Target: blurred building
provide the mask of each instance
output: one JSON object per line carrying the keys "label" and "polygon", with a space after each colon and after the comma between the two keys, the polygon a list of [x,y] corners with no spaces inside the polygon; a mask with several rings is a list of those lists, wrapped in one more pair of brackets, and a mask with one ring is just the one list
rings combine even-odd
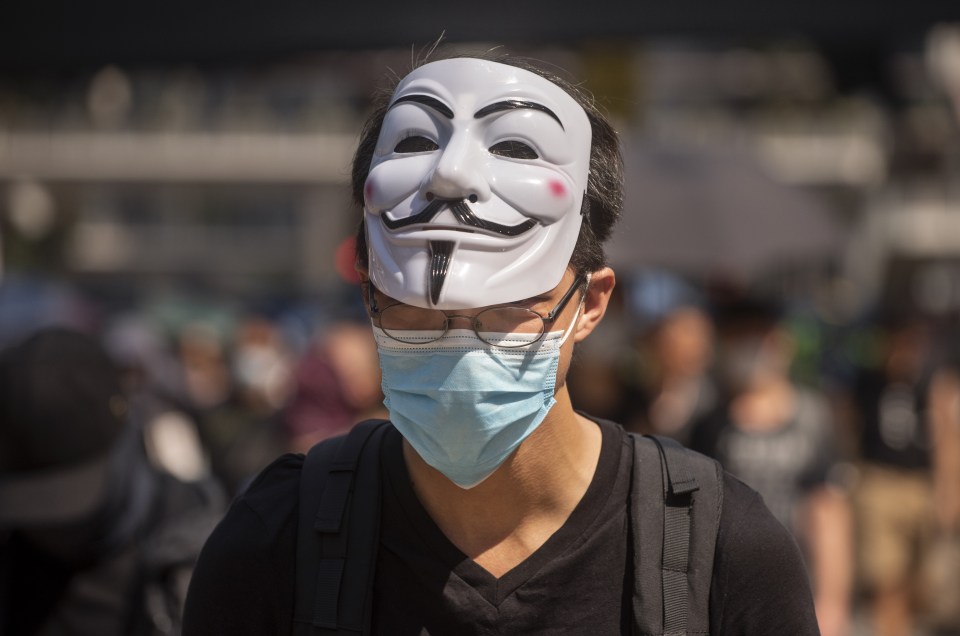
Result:
{"label": "blurred building", "polygon": [[[582,38],[549,45],[512,44],[511,50],[559,65],[585,80],[618,121],[625,140],[629,190],[625,217],[612,253],[621,270],[663,265],[689,275],[734,277],[827,298],[825,312],[847,318],[876,302],[906,297],[934,313],[960,309],[960,290],[952,274],[960,266],[957,137],[960,108],[960,27],[934,23],[914,36],[844,48],[828,38],[772,34]],[[351,153],[371,93],[383,82],[383,68],[405,69],[413,55],[408,48],[365,52],[319,51],[304,49],[286,56],[212,64],[111,64],[27,74],[14,70],[0,76],[0,209],[3,273],[42,272],[67,278],[110,297],[132,298],[150,291],[187,287],[243,298],[332,294],[341,281],[334,263],[336,247],[353,233],[357,220],[348,189]],[[749,209],[770,223],[724,231],[724,219],[745,217]],[[720,188],[689,187],[712,176]],[[678,226],[658,225],[657,217],[685,220]],[[768,253],[748,255],[750,245],[769,245]],[[715,255],[701,246],[719,245]],[[491,46],[459,43],[465,49]]]}

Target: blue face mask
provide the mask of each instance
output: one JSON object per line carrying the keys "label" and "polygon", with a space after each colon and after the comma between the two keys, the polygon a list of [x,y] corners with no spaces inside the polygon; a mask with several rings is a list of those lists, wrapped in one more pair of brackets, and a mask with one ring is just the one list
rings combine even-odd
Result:
{"label": "blue face mask", "polygon": [[[540,424],[555,403],[554,394],[560,350],[578,320],[579,307],[570,326],[565,332],[552,332],[527,347],[517,348],[496,347],[483,341],[471,330],[451,330],[439,340],[424,344],[399,343],[374,326],[382,373],[382,385],[392,422],[425,462],[438,470],[461,488],[472,488],[492,474]],[[510,339],[533,337],[511,334]]]}

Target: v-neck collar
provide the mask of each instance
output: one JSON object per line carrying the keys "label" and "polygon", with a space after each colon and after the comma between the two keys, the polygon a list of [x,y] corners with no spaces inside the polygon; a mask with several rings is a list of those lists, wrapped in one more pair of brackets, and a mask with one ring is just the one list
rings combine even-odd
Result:
{"label": "v-neck collar", "polygon": [[599,423],[602,435],[601,448],[596,471],[585,493],[564,524],[527,558],[498,579],[466,555],[450,541],[429,515],[416,495],[402,455],[402,436],[394,429],[388,431],[383,450],[384,475],[405,516],[427,549],[447,566],[452,573],[476,591],[491,604],[498,605],[539,572],[547,563],[577,546],[605,506],[613,490],[619,469],[620,455],[618,429],[613,424]]}

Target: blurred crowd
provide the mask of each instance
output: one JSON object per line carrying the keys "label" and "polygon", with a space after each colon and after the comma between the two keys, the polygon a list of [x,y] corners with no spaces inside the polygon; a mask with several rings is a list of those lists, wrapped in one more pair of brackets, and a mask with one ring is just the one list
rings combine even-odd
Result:
{"label": "blurred crowd", "polygon": [[141,304],[117,309],[63,285],[37,279],[9,277],[0,284],[0,313],[7,321],[0,328],[0,348],[15,344],[40,327],[64,327],[94,336],[119,369],[122,388],[136,408],[151,460],[180,478],[191,481],[211,474],[232,494],[276,456],[285,451],[302,452],[321,439],[345,432],[354,422],[382,413],[379,370],[374,343],[355,288],[347,288],[343,302],[335,294],[326,299],[330,308],[319,308],[297,301],[265,307],[242,307],[235,300],[199,291],[143,300]]}
{"label": "blurred crowd", "polygon": [[625,311],[615,315],[606,333],[582,346],[570,380],[573,403],[587,412],[617,421],[636,432],[670,436],[719,460],[725,468],[759,492],[779,520],[793,532],[808,562],[822,634],[960,634],[960,351],[955,318],[931,317],[902,305],[879,309],[846,327],[826,324],[797,302],[719,284],[697,284],[664,272],[649,272],[626,280],[620,288]]}
{"label": "blurred crowd", "polygon": [[364,418],[384,415],[376,350],[369,327],[351,313],[349,300],[336,312],[315,312],[296,304],[273,310],[241,310],[208,297],[152,302],[115,311],[62,284],[11,277],[0,283],[0,600],[0,634],[177,634],[192,566],[203,543],[231,500],[262,468],[286,451],[302,452],[321,439],[342,433]]}
{"label": "blurred crowd", "polygon": [[[668,435],[712,456],[763,496],[768,506],[795,535],[809,565],[824,636],[863,634],[960,634],[960,345],[953,319],[933,318],[901,308],[878,309],[855,325],[829,325],[794,300],[686,279],[665,271],[624,272],[603,328],[578,348],[569,381],[576,408],[621,423],[631,431]],[[41,304],[25,302],[24,282],[9,279],[0,286],[0,316],[5,317],[0,346],[0,471],[4,476],[61,475],[75,490],[62,511],[49,520],[21,500],[42,497],[52,510],[61,505],[48,491],[0,492],[0,499],[26,516],[0,512],[0,549],[8,558],[0,559],[0,594],[7,609],[23,603],[20,581],[33,555],[44,567],[28,566],[48,606],[60,598],[72,610],[51,615],[49,626],[79,629],[103,600],[104,580],[122,582],[125,571],[146,590],[151,579],[122,559],[122,546],[136,545],[148,563],[169,563],[143,546],[177,546],[178,575],[163,571],[152,609],[136,620],[128,612],[123,620],[139,633],[177,633],[178,610],[195,553],[230,499],[282,452],[302,452],[321,439],[341,433],[367,417],[384,417],[376,349],[354,287],[329,300],[338,310],[223,308],[211,300],[110,309],[62,289]],[[86,477],[71,472],[92,458],[102,458],[124,485],[75,511]],[[13,621],[1,633],[29,633],[36,625]],[[82,586],[72,577],[79,571],[89,579]],[[132,501],[156,502],[135,511]],[[76,545],[79,536],[90,539],[86,549]],[[45,614],[31,610],[31,622]]]}

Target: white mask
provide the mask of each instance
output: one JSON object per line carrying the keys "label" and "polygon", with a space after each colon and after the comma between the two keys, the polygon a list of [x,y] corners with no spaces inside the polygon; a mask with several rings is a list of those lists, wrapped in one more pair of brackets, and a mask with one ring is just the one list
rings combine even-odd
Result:
{"label": "white mask", "polygon": [[544,293],[559,284],[576,243],[582,221],[581,206],[587,185],[592,131],[586,113],[565,90],[534,73],[505,64],[469,58],[436,61],[414,70],[398,85],[383,123],[364,190],[370,278],[379,290],[403,303],[452,310],[510,302]]}

